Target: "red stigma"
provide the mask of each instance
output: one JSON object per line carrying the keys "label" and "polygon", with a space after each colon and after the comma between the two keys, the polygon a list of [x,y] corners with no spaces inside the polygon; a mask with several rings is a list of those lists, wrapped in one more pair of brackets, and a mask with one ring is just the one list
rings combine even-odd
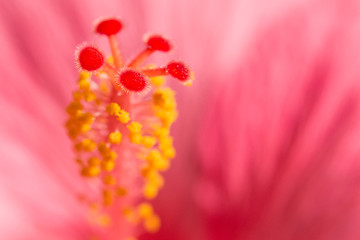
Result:
{"label": "red stigma", "polygon": [[147,77],[143,74],[137,71],[130,69],[126,69],[125,71],[121,72],[119,76],[119,80],[122,85],[125,89],[126,90],[136,92],[140,92],[144,90],[147,86],[148,84]]}
{"label": "red stigma", "polygon": [[184,82],[190,78],[190,70],[181,62],[170,62],[166,67],[167,72],[171,75],[179,80]]}
{"label": "red stigma", "polygon": [[98,23],[96,27],[96,32],[100,34],[103,34],[109,36],[117,34],[122,28],[123,26],[122,22],[120,20],[113,18],[109,19],[103,20]]}
{"label": "red stigma", "polygon": [[149,49],[154,50],[166,52],[170,51],[172,47],[169,41],[161,36],[159,35],[152,35],[147,39],[146,43]]}
{"label": "red stigma", "polygon": [[102,54],[99,50],[94,47],[87,46],[80,50],[78,56],[78,60],[82,69],[89,71],[93,71],[99,69],[104,63],[104,58]]}

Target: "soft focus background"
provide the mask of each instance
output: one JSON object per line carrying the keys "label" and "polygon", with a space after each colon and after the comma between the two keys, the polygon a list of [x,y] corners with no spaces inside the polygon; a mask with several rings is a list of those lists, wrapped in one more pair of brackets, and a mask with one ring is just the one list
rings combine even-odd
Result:
{"label": "soft focus background", "polygon": [[141,239],[173,240],[290,239],[360,239],[360,198],[360,118],[359,113],[360,81],[360,2],[355,0],[224,0],[47,0],[0,0],[0,111],[0,239],[10,240],[35,239],[84,239],[95,230],[85,222],[83,212],[74,196],[82,186],[63,125],[66,116],[64,109],[70,98],[77,76],[74,60],[74,50],[78,44],[85,41],[97,43],[108,53],[107,41],[92,34],[92,23],[98,17],[116,15],[124,20],[126,27],[119,38],[125,56],[130,57],[142,49],[142,36],[148,32],[159,32],[172,39],[177,47],[170,55],[151,58],[154,62],[163,63],[168,59],[182,59],[196,72],[196,80],[190,89],[173,83],[177,91],[180,116],[173,129],[178,154],[170,170],[166,174],[166,185],[155,202],[155,207],[164,222],[161,231],[155,235],[144,235]]}

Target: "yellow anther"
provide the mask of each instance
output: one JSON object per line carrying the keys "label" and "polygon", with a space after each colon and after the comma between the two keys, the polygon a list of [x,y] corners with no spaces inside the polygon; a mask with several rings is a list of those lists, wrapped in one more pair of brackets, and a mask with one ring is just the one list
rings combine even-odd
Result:
{"label": "yellow anther", "polygon": [[90,88],[90,83],[88,79],[83,79],[81,77],[78,83],[79,88],[82,90],[89,90]]}
{"label": "yellow anther", "polygon": [[162,176],[163,175],[161,175],[156,171],[149,171],[146,177],[148,180],[148,184],[149,184],[158,188],[161,188],[164,184],[164,180]]}
{"label": "yellow anther", "polygon": [[68,128],[68,134],[71,139],[75,139],[78,135],[79,134],[79,130],[75,128]]}
{"label": "yellow anther", "polygon": [[152,199],[156,197],[158,193],[158,187],[153,184],[149,183],[146,183],[143,190],[144,197],[147,199]]}
{"label": "yellow anther", "polygon": [[137,133],[129,133],[129,138],[132,143],[136,144],[140,144],[142,139],[142,138],[141,134]]}
{"label": "yellow anther", "polygon": [[103,193],[103,202],[105,206],[108,206],[112,204],[113,200],[112,193],[111,194],[110,190],[104,190]]}
{"label": "yellow anther", "polygon": [[103,180],[106,185],[115,185],[116,181],[115,178],[114,178],[110,175],[106,175]]}
{"label": "yellow anther", "polygon": [[154,165],[154,167],[160,171],[165,171],[169,169],[170,165],[170,164],[169,160],[165,158],[161,158],[161,160],[157,161]]}
{"label": "yellow anther", "polygon": [[169,162],[164,158],[158,150],[154,150],[150,151],[146,158],[145,158],[153,168],[164,171],[165,170],[167,170],[169,166]]}
{"label": "yellow anther", "polygon": [[122,135],[119,131],[115,131],[115,132],[110,133],[108,137],[108,142],[112,144],[118,144],[120,143],[122,139]]}
{"label": "yellow anther", "polygon": [[105,161],[115,161],[117,157],[117,153],[114,151],[109,151],[101,155],[103,156],[103,159]]}
{"label": "yellow anther", "polygon": [[153,101],[155,106],[162,107],[166,104],[166,99],[163,93],[161,92],[155,92],[153,95]]}
{"label": "yellow anther", "polygon": [[103,161],[102,160],[101,165],[102,170],[109,172],[113,170],[115,166],[115,162],[113,161]]}
{"label": "yellow anther", "polygon": [[153,215],[148,218],[145,219],[144,226],[147,231],[151,233],[155,233],[156,232],[160,229],[161,225],[161,223],[160,219],[157,215]]}
{"label": "yellow anther", "polygon": [[164,138],[168,136],[169,134],[169,128],[163,127],[156,127],[154,130],[154,136],[156,136],[158,138]]}
{"label": "yellow anther", "polygon": [[96,157],[91,157],[90,159],[89,157],[88,164],[90,166],[99,166],[100,164],[100,159]]}
{"label": "yellow anther", "polygon": [[75,143],[74,147],[76,151],[82,151],[82,143],[81,142],[76,144]]}
{"label": "yellow anther", "polygon": [[74,91],[76,92],[73,92],[73,98],[75,102],[78,102],[84,97],[82,92],[78,91]]}
{"label": "yellow anther", "polygon": [[139,222],[139,218],[138,217],[135,213],[131,208],[125,208],[123,211],[123,215],[124,215],[126,220],[131,223],[135,224]]}
{"label": "yellow anther", "polygon": [[149,218],[153,213],[153,209],[151,204],[147,203],[141,203],[138,207],[138,213],[140,217],[145,218]]}
{"label": "yellow anther", "polygon": [[130,117],[128,112],[124,110],[120,110],[120,111],[117,115],[116,113],[117,118],[121,123],[126,124],[130,121]]}
{"label": "yellow anther", "polygon": [[141,131],[142,125],[138,122],[132,121],[134,122],[132,122],[126,127],[128,128],[130,133],[140,133]]}
{"label": "yellow anther", "polygon": [[98,145],[98,151],[103,155],[109,152],[110,151],[109,147],[106,146],[106,143],[102,142],[101,141]]}
{"label": "yellow anther", "polygon": [[175,157],[176,153],[175,148],[172,147],[172,146],[168,146],[170,147],[162,148],[161,151],[163,155],[166,159],[171,159]]}
{"label": "yellow anther", "polygon": [[94,177],[99,175],[100,173],[100,168],[97,166],[91,166],[83,168],[81,174],[85,177]]}
{"label": "yellow anther", "polygon": [[84,97],[85,101],[90,102],[96,100],[96,94],[90,90],[84,92]]}
{"label": "yellow anther", "polygon": [[159,147],[164,157],[169,159],[175,157],[175,149],[173,147],[173,141],[171,137],[165,137],[167,138],[163,138],[159,139]]}
{"label": "yellow anther", "polygon": [[160,152],[157,150],[154,150],[150,151],[146,158],[146,160],[150,163],[151,163],[161,160],[162,157]]}
{"label": "yellow anther", "polygon": [[90,78],[91,77],[91,73],[87,71],[81,71],[80,73],[79,80],[85,79],[85,80]]}
{"label": "yellow anther", "polygon": [[77,119],[80,123],[85,124],[92,124],[94,120],[94,116],[91,113],[87,112],[88,113],[83,113],[78,116],[77,115]]}
{"label": "yellow anther", "polygon": [[120,197],[125,196],[127,194],[127,190],[126,189],[122,187],[118,187],[116,190],[116,194]]}
{"label": "yellow anther", "polygon": [[86,151],[93,151],[95,149],[96,145],[96,143],[92,140],[87,138],[87,139],[82,140],[79,144],[80,146],[75,145],[77,146],[75,147],[79,147],[81,150]]}
{"label": "yellow anther", "polygon": [[78,113],[83,109],[83,105],[79,102],[75,101],[70,103],[66,110],[67,112],[70,116],[74,116]]}
{"label": "yellow anther", "polygon": [[160,111],[156,113],[156,117],[157,116],[159,117],[161,121],[164,126],[168,127],[176,120],[178,113],[175,111]]}
{"label": "yellow anther", "polygon": [[80,131],[84,133],[88,132],[91,128],[91,125],[89,124],[84,124],[80,126]]}
{"label": "yellow anther", "polygon": [[115,115],[119,114],[120,110],[121,110],[120,106],[116,103],[111,103],[106,107],[106,111],[111,115]]}
{"label": "yellow anther", "polygon": [[157,76],[159,77],[151,77],[150,79],[152,84],[158,87],[163,85],[165,82],[165,78],[161,76]]}
{"label": "yellow anther", "polygon": [[156,142],[156,139],[154,137],[148,136],[143,136],[141,139],[141,143],[144,147],[149,148],[153,147]]}
{"label": "yellow anther", "polygon": [[167,88],[157,89],[153,94],[153,102],[155,106],[161,108],[161,109],[172,110],[176,107],[176,101],[175,103],[174,93],[171,89]]}

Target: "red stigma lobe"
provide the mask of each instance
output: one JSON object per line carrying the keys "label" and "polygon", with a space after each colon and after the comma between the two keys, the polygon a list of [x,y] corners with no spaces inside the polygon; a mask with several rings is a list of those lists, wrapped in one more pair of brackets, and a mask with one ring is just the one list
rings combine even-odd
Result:
{"label": "red stigma lobe", "polygon": [[147,86],[148,84],[147,77],[143,74],[137,71],[131,69],[127,69],[123,71],[122,71],[119,76],[119,81],[125,89],[126,90],[136,92],[140,92],[144,90]]}
{"label": "red stigma lobe", "polygon": [[171,75],[179,80],[184,82],[190,78],[190,70],[181,62],[170,62],[166,67],[167,72]]}
{"label": "red stigma lobe", "polygon": [[170,51],[172,47],[169,41],[161,36],[159,35],[151,35],[147,40],[146,42],[148,49],[153,50],[161,51],[166,52]]}
{"label": "red stigma lobe", "polygon": [[78,57],[78,60],[82,69],[89,71],[93,71],[99,69],[104,63],[104,58],[102,54],[99,50],[94,47],[87,46],[80,50]]}
{"label": "red stigma lobe", "polygon": [[122,28],[123,26],[121,21],[114,18],[110,18],[112,19],[107,19],[100,22],[98,24],[96,27],[96,32],[100,34],[103,34],[109,36],[117,34]]}

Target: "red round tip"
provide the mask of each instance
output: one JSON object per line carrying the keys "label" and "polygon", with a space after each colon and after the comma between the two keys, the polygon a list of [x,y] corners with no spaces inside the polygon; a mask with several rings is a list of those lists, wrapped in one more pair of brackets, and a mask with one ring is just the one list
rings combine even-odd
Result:
{"label": "red round tip", "polygon": [[181,81],[185,81],[189,79],[190,77],[190,70],[181,62],[172,62],[167,65],[166,69],[169,74]]}
{"label": "red round tip", "polygon": [[94,47],[88,46],[86,46],[80,50],[78,56],[78,60],[82,69],[89,71],[93,71],[99,69],[104,63],[104,58],[102,54],[99,50]]}
{"label": "red round tip", "polygon": [[152,35],[147,39],[146,43],[149,49],[154,50],[166,52],[170,51],[172,47],[169,41],[169,40],[166,39],[159,35]]}
{"label": "red round tip", "polygon": [[123,25],[121,21],[115,18],[113,18],[109,19],[103,20],[98,23],[96,27],[96,32],[100,34],[103,34],[109,36],[116,34],[122,29]]}
{"label": "red round tip", "polygon": [[148,84],[147,77],[143,74],[137,71],[130,69],[128,69],[120,73],[119,78],[119,80],[122,85],[125,89],[126,90],[136,92],[140,92],[144,90],[147,86]]}

